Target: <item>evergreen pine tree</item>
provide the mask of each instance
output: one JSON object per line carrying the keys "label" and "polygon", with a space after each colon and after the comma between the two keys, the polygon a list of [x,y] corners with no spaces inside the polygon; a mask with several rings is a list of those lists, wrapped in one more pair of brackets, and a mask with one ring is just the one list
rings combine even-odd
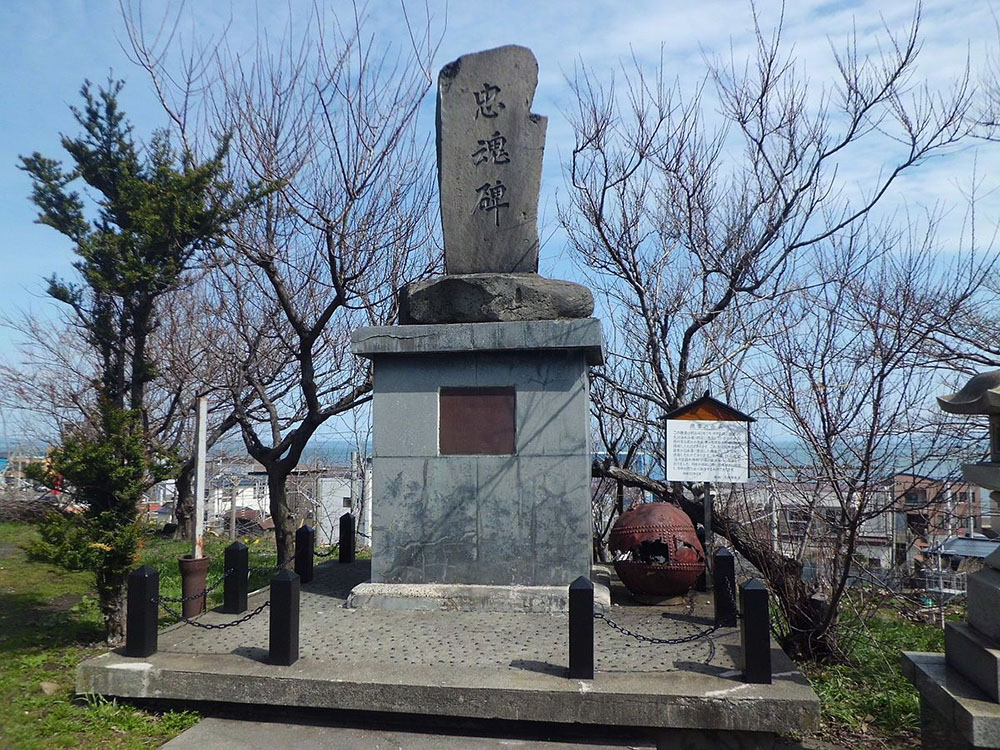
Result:
{"label": "evergreen pine tree", "polygon": [[[33,181],[32,200],[39,209],[38,222],[52,227],[72,240],[80,281],[68,283],[54,276],[48,280],[48,294],[71,307],[73,317],[84,332],[97,360],[96,410],[89,420],[61,436],[61,444],[51,453],[44,475],[50,486],[60,486],[85,508],[78,524],[53,523],[47,533],[65,535],[68,529],[87,546],[86,565],[94,570],[109,645],[118,645],[124,638],[125,585],[141,539],[139,506],[146,489],[169,475],[173,465],[150,438],[145,409],[146,386],[157,377],[154,353],[147,351],[149,337],[157,325],[157,303],[164,294],[177,288],[196,257],[219,244],[225,224],[262,193],[254,186],[240,194],[222,176],[228,139],[222,139],[212,159],[199,163],[189,151],[175,152],[165,131],[157,132],[145,148],[133,141],[132,128],[117,102],[124,82],[112,81],[95,91],[88,80],[82,87],[83,108],[70,107],[83,132],[77,138],[61,137],[61,144],[73,162],[70,169],[36,152],[20,162]],[[85,200],[70,187],[81,181],[96,203],[96,216],[88,221]]]}

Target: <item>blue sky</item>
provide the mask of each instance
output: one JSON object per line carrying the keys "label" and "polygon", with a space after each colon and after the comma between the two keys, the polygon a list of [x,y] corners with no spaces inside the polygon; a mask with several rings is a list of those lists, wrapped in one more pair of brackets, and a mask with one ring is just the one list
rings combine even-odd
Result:
{"label": "blue sky", "polygon": [[[109,0],[5,0],[0,5],[0,92],[0,254],[4,260],[0,277],[0,313],[11,315],[26,308],[45,315],[52,307],[42,294],[44,276],[72,274],[70,244],[53,230],[35,224],[28,178],[16,168],[18,155],[36,151],[59,158],[58,134],[77,132],[67,105],[76,104],[82,79],[105,81],[109,71],[128,80],[122,103],[142,136],[165,123],[145,74],[130,62],[121,45],[125,37],[117,3]],[[563,113],[569,107],[567,77],[580,62],[609,78],[630,55],[651,66],[662,54],[668,74],[690,91],[703,79],[705,56],[747,57],[753,43],[749,3],[738,0],[705,0],[693,4],[666,0],[478,3],[427,1],[437,31],[444,34],[434,69],[464,53],[515,42],[532,48],[539,61],[540,75],[534,110],[549,117],[541,206],[542,234],[549,239],[542,252],[542,272],[565,277],[575,275],[571,259],[565,258],[555,226],[557,194],[564,189],[560,162],[572,149],[572,135]],[[913,4],[905,1],[803,2],[785,8],[785,39],[803,64],[816,92],[834,73],[830,44],[839,46],[854,28],[864,47],[883,24],[903,30],[913,13]],[[935,86],[945,87],[970,55],[974,69],[982,69],[988,50],[1000,48],[993,8],[985,1],[928,0],[923,7],[921,73]],[[987,195],[979,213],[993,223],[1000,217],[1000,147],[970,148],[922,167],[905,180],[894,200],[912,207],[939,203],[948,213],[943,226],[942,247],[956,245],[961,228],[961,197],[975,167]],[[311,2],[213,2],[190,0],[184,10],[181,33],[219,34],[228,25],[233,45],[251,47],[256,24],[280,31],[290,14],[304,19]],[[399,1],[372,0],[370,32],[385,43],[408,45]],[[876,153],[844,166],[842,177],[849,182],[879,162]],[[758,0],[765,27],[777,22],[780,5],[770,0]],[[0,357],[17,358],[11,334],[0,330]],[[159,19],[167,2],[144,2],[145,18]],[[433,128],[433,94],[425,102],[424,124]],[[424,2],[409,2],[410,18],[423,15]],[[346,0],[329,0],[328,8],[350,11]]]}

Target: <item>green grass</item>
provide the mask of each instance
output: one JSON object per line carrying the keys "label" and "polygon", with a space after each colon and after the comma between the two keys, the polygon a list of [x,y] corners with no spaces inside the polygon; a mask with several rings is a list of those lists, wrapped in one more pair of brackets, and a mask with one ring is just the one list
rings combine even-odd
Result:
{"label": "green grass", "polygon": [[[29,559],[22,547],[37,537],[34,528],[29,524],[0,523],[0,750],[39,750],[53,748],[154,748],[196,723],[199,717],[195,712],[154,713],[92,695],[79,701],[74,694],[75,670],[80,662],[105,651],[102,623],[94,595],[93,575],[88,572],[71,572],[47,563]],[[160,574],[160,594],[171,597],[182,595],[177,558],[190,552],[190,543],[149,535],[140,549],[140,563],[154,567]],[[251,568],[268,569],[277,563],[273,540],[262,538],[242,539],[248,545]],[[207,536],[205,550],[210,560],[208,584],[216,582],[224,573],[224,551],[230,540]],[[267,569],[251,574],[250,590],[266,586],[272,575]],[[210,608],[222,603],[222,586],[208,595]],[[161,610],[161,626],[173,622],[173,618]],[[42,691],[42,683],[53,683],[51,696]],[[358,558],[370,557],[368,550],[359,550]]]}
{"label": "green grass", "polygon": [[[191,543],[156,537],[149,537],[140,551],[141,563],[155,568],[159,574],[161,596],[181,597],[181,580],[177,558],[191,553]],[[249,581],[250,591],[266,586],[272,576],[269,570],[277,561],[273,540],[257,537],[241,539],[249,551],[249,564],[252,571]],[[224,549],[231,543],[229,539],[208,536],[205,540],[205,554],[210,560],[206,585],[211,586],[220,580],[225,571],[224,560]],[[223,587],[219,586],[208,595],[208,604],[210,608],[221,604],[223,599]],[[161,609],[160,616],[161,627],[175,619]],[[181,604],[170,604],[175,611],[180,611]]]}
{"label": "green grass", "polygon": [[915,688],[903,675],[901,665],[901,651],[944,651],[944,633],[938,626],[905,621],[895,612],[883,612],[865,622],[865,628],[859,628],[847,664],[828,666],[802,665],[820,699],[824,723],[832,729],[866,732],[872,729],[890,736],[908,736],[919,729],[919,696]]}
{"label": "green grass", "polygon": [[[83,572],[69,572],[48,564],[29,560],[19,545],[27,543],[35,533],[31,525],[0,523],[0,749],[5,750],[39,750],[53,748],[154,748],[198,721],[197,715],[189,712],[157,714],[98,698],[82,701],[74,701],[75,670],[80,661],[104,652],[102,625],[93,595],[93,575]],[[44,693],[41,683],[51,683],[52,695]]]}

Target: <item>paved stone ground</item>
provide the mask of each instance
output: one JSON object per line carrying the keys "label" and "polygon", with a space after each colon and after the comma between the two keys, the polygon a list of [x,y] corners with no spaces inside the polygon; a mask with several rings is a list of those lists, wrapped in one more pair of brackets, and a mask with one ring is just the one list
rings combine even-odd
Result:
{"label": "paved stone ground", "polygon": [[163,746],[163,750],[275,750],[279,748],[295,748],[299,750],[579,750],[652,750],[656,743],[639,740],[627,742],[603,741],[579,741],[575,739],[543,739],[536,736],[524,738],[476,736],[382,729],[368,729],[352,727],[329,727],[298,723],[275,723],[214,718],[205,720]]}
{"label": "paved stone ground", "polygon": [[[344,603],[353,585],[369,579],[369,564],[361,561],[349,566],[330,561],[317,567],[314,581],[302,587],[300,606],[300,657],[362,669],[374,662],[460,669],[516,669],[562,675],[567,665],[568,641],[565,613],[549,614],[446,612],[412,612],[344,609]],[[600,672],[668,672],[680,670],[718,675],[734,673],[739,634],[736,628],[721,629],[710,637],[682,645],[652,645],[624,636],[601,621],[595,623],[595,669]],[[672,606],[651,607],[632,604],[623,587],[612,585],[614,605],[606,614],[626,628],[658,638],[682,638],[709,629],[713,620],[711,600],[702,593]],[[261,657],[268,644],[268,609],[249,622],[230,630],[202,630],[185,624],[160,634],[159,651],[194,654],[238,654]],[[234,617],[211,611],[200,620],[205,623],[224,623]],[[251,596],[249,611],[266,600],[266,590]]]}
{"label": "paved stone ground", "polygon": [[[653,741],[634,737],[617,741],[613,739],[581,740],[567,737],[561,738],[471,736],[467,734],[443,734],[435,731],[421,732],[392,729],[368,729],[353,727],[330,727],[304,723],[245,721],[230,719],[208,718],[164,745],[162,750],[275,750],[279,748],[295,748],[301,750],[526,750],[650,750],[656,747]],[[848,750],[842,746],[811,739],[800,741],[785,739],[774,750]]]}

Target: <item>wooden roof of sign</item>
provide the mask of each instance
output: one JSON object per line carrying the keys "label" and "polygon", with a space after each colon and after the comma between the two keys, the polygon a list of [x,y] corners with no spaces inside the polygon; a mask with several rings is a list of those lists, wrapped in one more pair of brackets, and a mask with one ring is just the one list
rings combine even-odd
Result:
{"label": "wooden roof of sign", "polygon": [[707,390],[704,395],[699,398],[664,415],[667,420],[679,419],[686,420],[724,421],[732,421],[755,422],[756,419],[710,396]]}

